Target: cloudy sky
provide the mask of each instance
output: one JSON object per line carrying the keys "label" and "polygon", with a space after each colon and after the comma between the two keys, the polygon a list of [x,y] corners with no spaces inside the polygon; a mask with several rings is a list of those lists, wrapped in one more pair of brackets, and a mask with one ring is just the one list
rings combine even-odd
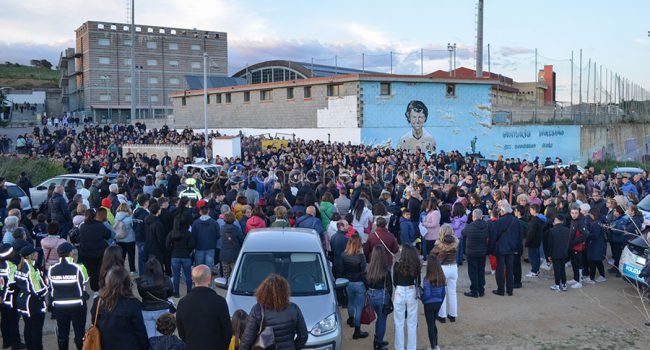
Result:
{"label": "cloudy sky", "polygon": [[[366,69],[390,72],[390,51],[393,51],[393,73],[420,74],[420,49],[424,48],[424,72],[448,68],[447,43],[457,43],[457,65],[474,68],[476,0],[441,1],[425,0],[396,1],[374,0],[330,0],[326,1],[252,0],[136,0],[136,24],[182,27],[226,31],[229,36],[229,72],[233,73],[249,64],[271,59],[292,59],[333,65],[335,55],[340,66],[361,67],[362,53],[366,54]],[[558,99],[568,100],[571,80],[570,51],[574,50],[574,90],[577,97],[579,66],[578,51],[583,48],[583,64],[585,68],[590,58],[605,72],[613,71],[643,86],[650,88],[648,20],[650,0],[629,0],[622,2],[599,0],[548,1],[487,0],[485,8],[485,45],[490,44],[491,71],[510,76],[521,82],[535,79],[535,48],[538,48],[538,69],[545,64],[553,64],[558,75]],[[0,28],[4,29],[0,41],[0,61],[28,63],[31,58],[45,58],[56,64],[60,51],[67,47],[74,47],[74,31],[83,21],[92,20],[123,23],[127,20],[126,0],[26,0],[20,1],[5,1],[0,12]],[[583,88],[586,87],[587,69],[583,68]]]}

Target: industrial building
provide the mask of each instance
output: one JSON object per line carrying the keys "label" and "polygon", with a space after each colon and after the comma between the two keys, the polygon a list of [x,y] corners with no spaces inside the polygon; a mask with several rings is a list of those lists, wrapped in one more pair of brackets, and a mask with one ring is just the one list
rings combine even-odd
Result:
{"label": "industrial building", "polygon": [[[66,49],[61,55],[59,63],[62,74],[60,82],[64,111],[72,114],[91,115],[99,122],[129,122],[134,118],[139,119],[165,117],[172,112],[171,102],[168,97],[171,92],[202,88],[202,84],[197,86],[196,81],[202,82],[204,59],[204,51],[209,57],[208,73],[212,79],[226,78],[228,66],[227,49],[227,34],[223,32],[145,25],[135,25],[135,40],[131,37],[130,24],[89,21],[82,24],[76,31],[76,48]],[[136,79],[136,116],[131,116],[131,80]],[[135,62],[131,62],[131,45],[135,45]],[[135,78],[131,76],[131,67],[134,63],[136,70]]]}

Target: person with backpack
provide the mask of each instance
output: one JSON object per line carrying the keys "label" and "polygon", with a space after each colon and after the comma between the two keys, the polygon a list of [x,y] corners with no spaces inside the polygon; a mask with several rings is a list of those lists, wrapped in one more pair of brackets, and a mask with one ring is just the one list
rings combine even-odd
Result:
{"label": "person with backpack", "polygon": [[586,248],[586,242],[589,235],[589,231],[585,222],[585,217],[581,214],[579,205],[573,204],[570,209],[570,215],[571,221],[569,226],[570,234],[570,246],[569,257],[573,271],[573,280],[567,282],[567,284],[571,286],[571,288],[578,289],[583,287],[582,282],[582,253]]}
{"label": "person with backpack", "polygon": [[135,232],[133,226],[133,220],[131,211],[127,203],[122,203],[117,208],[115,218],[115,223],[113,226],[113,230],[115,233],[115,239],[117,243],[122,249],[124,260],[128,254],[129,267],[131,274],[134,274],[136,270],[135,265],[135,251],[136,247],[135,238]]}
{"label": "person with backpack", "polygon": [[132,219],[135,238],[135,242],[138,258],[138,273],[142,274],[144,270],[144,266],[147,259],[145,255],[146,232],[144,220],[151,214],[148,209],[149,205],[149,197],[145,194],[140,194],[137,198],[138,206],[133,213]]}

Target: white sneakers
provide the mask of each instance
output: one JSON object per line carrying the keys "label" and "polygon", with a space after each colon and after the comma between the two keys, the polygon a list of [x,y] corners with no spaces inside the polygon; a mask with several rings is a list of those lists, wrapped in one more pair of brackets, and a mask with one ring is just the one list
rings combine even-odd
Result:
{"label": "white sneakers", "polygon": [[595,280],[595,282],[601,283],[607,281],[607,279],[606,278],[602,276],[598,276]]}
{"label": "white sneakers", "polygon": [[568,290],[567,286],[568,285],[564,284],[562,285],[561,286],[561,290],[565,292]]}
{"label": "white sneakers", "polygon": [[582,283],[591,284],[595,284],[596,282],[590,278],[588,277],[582,279]]}
{"label": "white sneakers", "polygon": [[533,273],[532,271],[528,273],[527,272],[526,277],[530,278],[534,278],[539,277],[539,274],[537,273]]}
{"label": "white sneakers", "polygon": [[544,261],[540,266],[540,268],[544,269],[545,270],[550,271],[552,268],[551,264],[547,263],[549,262]]}
{"label": "white sneakers", "polygon": [[570,286],[574,284],[579,283],[573,279],[572,279],[568,281],[567,280],[567,285],[571,285]]}
{"label": "white sneakers", "polygon": [[550,290],[557,291],[555,292],[560,292],[560,290],[561,290],[559,285],[552,285],[551,287],[550,285]]}
{"label": "white sneakers", "polygon": [[571,286],[571,288],[575,289],[579,289],[583,287],[582,283],[578,282],[577,283],[573,283]]}

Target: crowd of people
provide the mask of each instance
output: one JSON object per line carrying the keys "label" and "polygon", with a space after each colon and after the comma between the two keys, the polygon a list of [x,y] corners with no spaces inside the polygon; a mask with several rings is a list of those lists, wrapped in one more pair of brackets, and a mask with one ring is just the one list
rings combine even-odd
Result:
{"label": "crowd of people", "polygon": [[[373,146],[298,140],[284,148],[261,149],[259,138],[244,137],[242,157],[206,159],[203,135],[169,129],[147,130],[145,126],[85,126],[78,132],[71,127],[43,128],[21,137],[33,140],[22,152],[29,157],[47,156],[61,160],[68,171],[103,175],[77,189],[75,181],[50,188],[48,198],[32,216],[36,224],[21,210],[20,199],[9,199],[0,178],[0,218],[4,224],[0,258],[3,296],[2,331],[4,346],[40,349],[46,310],[50,309],[58,324],[58,348],[67,349],[70,323],[75,331],[74,343],[80,350],[86,325],[87,303],[92,297],[91,321],[101,332],[101,348],[160,349],[199,348],[250,349],[265,326],[274,332],[278,349],[301,349],[307,340],[307,330],[300,309],[289,301],[290,288],[283,276],[270,275],[256,291],[257,304],[250,310],[236,310],[231,320],[227,303],[209,287],[213,276],[229,278],[248,231],[268,227],[296,227],[316,230],[330,259],[333,275],[350,281],[344,290],[337,290],[338,303],[347,309],[347,325],[354,328],[353,340],[370,336],[360,328],[365,299],[375,312],[374,349],[387,349],[385,334],[389,314],[393,314],[396,348],[416,349],[419,303],[423,304],[430,348],[438,348],[437,322],[456,322],[460,316],[457,296],[458,266],[466,264],[471,288],[462,294],[471,298],[486,297],[486,265],[496,281],[495,296],[512,296],[524,278],[538,278],[542,270],[553,270],[554,282],[550,289],[560,293],[622,277],[617,267],[626,240],[642,235],[643,217],[636,205],[650,190],[648,173],[631,176],[560,166],[561,160],[480,159],[455,152],[432,154]],[[192,158],[126,153],[121,147],[130,143],[190,145],[193,155],[218,166],[217,174],[209,174],[196,167],[184,167]],[[19,315],[26,326],[23,336],[18,333]],[[85,294],[87,282],[92,295]]]}

